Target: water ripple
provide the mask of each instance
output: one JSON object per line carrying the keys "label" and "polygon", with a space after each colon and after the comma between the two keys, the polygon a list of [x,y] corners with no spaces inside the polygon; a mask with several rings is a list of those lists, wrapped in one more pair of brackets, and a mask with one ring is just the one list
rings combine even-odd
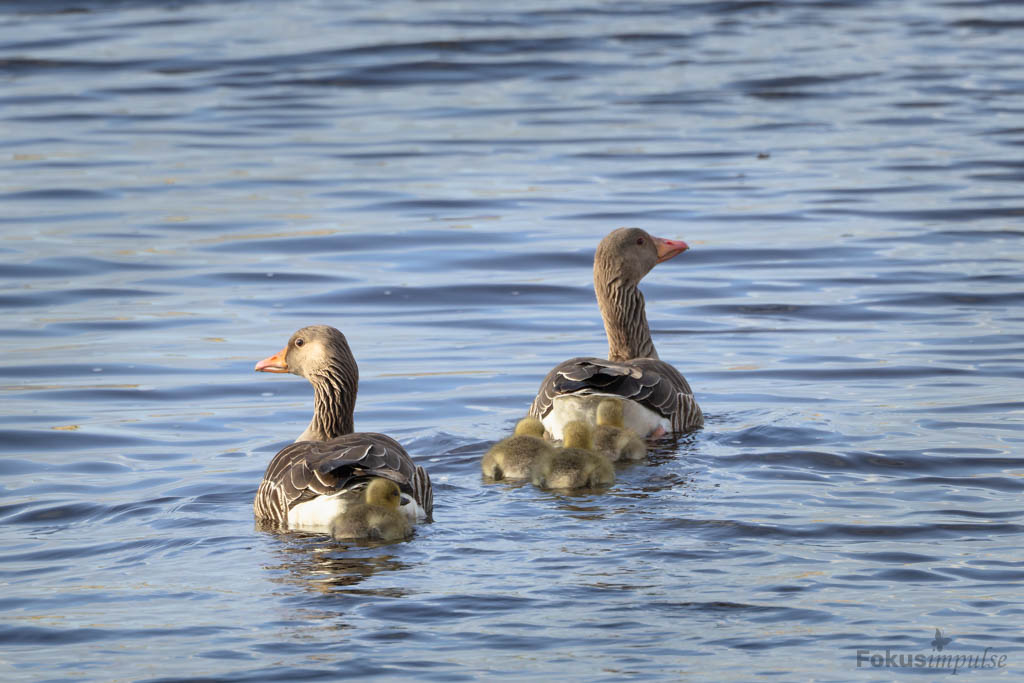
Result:
{"label": "water ripple", "polygon": [[[1020,4],[1002,0],[918,3],[734,1],[611,4],[548,2],[509,7],[429,3],[106,3],[45,1],[0,7],[0,146],[0,307],[4,308],[0,432],[1,664],[6,678],[286,680],[364,676],[438,680],[589,678],[828,679],[856,678],[858,648],[931,654],[937,628],[953,654],[1018,653],[1021,530],[1022,360],[1022,172]],[[545,373],[561,359],[607,351],[591,281],[597,239],[621,224],[688,241],[691,250],[648,274],[642,285],[657,353],[686,373],[707,416],[703,431],[651,444],[648,461],[619,467],[614,487],[566,494],[482,480],[478,460],[525,412]],[[401,543],[338,543],[325,536],[257,530],[251,501],[268,459],[307,425],[314,397],[301,377],[256,374],[252,367],[306,323],[339,325],[361,363],[356,425],[395,436],[432,475],[437,519]],[[872,667],[867,677],[892,678],[889,668]]]}

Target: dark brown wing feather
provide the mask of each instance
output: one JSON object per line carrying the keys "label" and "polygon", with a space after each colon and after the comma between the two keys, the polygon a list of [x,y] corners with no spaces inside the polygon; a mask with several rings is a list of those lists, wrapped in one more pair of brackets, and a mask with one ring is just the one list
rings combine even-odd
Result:
{"label": "dark brown wing feather", "polygon": [[560,364],[551,370],[542,382],[539,392],[530,408],[529,415],[542,419],[552,410],[554,398],[559,395],[600,393],[617,395],[640,404],[670,420],[674,432],[683,432],[703,426],[703,415],[685,378],[671,365],[661,360],[645,358],[619,362],[595,358],[574,358]]}
{"label": "dark brown wing feather", "polygon": [[432,516],[432,489],[429,477],[423,468],[416,465],[400,444],[387,436],[375,433],[351,433],[324,442],[299,441],[282,448],[269,463],[254,502],[254,509],[257,519],[282,525],[286,522],[289,509],[316,496],[334,494],[363,479],[374,477],[387,478],[397,483],[401,490],[411,495],[427,513],[428,519]]}

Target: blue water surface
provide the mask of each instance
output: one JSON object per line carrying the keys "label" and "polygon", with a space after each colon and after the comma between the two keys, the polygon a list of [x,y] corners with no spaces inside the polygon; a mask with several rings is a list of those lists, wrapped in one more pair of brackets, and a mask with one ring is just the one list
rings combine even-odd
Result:
{"label": "blue water surface", "polygon": [[[1024,6],[1009,1],[803,2],[411,2],[47,2],[0,6],[0,676],[4,681],[331,680],[886,680],[954,675],[938,655],[976,657],[956,675],[1017,677],[1024,666],[1024,464],[1024,117]],[[643,284],[657,350],[687,376],[708,418],[704,430],[657,445],[648,462],[622,469],[608,491],[569,495],[481,479],[479,457],[524,414],[546,370],[572,355],[602,355],[607,348],[591,285],[592,250],[603,234],[624,224],[691,243],[692,250],[652,271]],[[318,322],[343,329],[361,366],[356,428],[398,438],[435,481],[435,520],[405,543],[343,545],[321,536],[256,531],[250,504],[269,457],[303,431],[313,405],[310,386],[297,377],[253,374],[253,363],[279,350],[295,328]],[[887,649],[927,663],[894,668],[881,657]]]}

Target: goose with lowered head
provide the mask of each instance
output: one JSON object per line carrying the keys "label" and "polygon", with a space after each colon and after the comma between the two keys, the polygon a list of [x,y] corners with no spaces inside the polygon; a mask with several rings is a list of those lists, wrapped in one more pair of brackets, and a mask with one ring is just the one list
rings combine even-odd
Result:
{"label": "goose with lowered head", "polygon": [[306,378],[314,387],[314,414],[308,426],[296,442],[284,447],[270,461],[253,503],[257,520],[284,529],[330,534],[333,523],[350,507],[364,500],[363,490],[373,477],[393,481],[400,489],[400,509],[410,521],[428,521],[432,518],[433,498],[429,476],[394,439],[382,434],[353,432],[353,413],[358,385],[358,369],[346,339],[341,332],[331,326],[315,325],[302,328],[293,334],[283,350],[255,364],[256,372],[291,373]]}
{"label": "goose with lowered head", "polygon": [[528,413],[540,419],[551,438],[560,439],[566,422],[581,420],[594,425],[597,407],[602,399],[610,396],[622,399],[624,426],[642,437],[689,431],[703,426],[703,415],[685,378],[670,364],[659,359],[652,341],[646,315],[644,298],[638,287],[639,282],[655,265],[668,261],[689,248],[685,242],[654,237],[640,228],[620,228],[607,235],[598,245],[594,260],[594,286],[608,340],[608,358],[580,357],[568,360],[554,367],[544,379]]}

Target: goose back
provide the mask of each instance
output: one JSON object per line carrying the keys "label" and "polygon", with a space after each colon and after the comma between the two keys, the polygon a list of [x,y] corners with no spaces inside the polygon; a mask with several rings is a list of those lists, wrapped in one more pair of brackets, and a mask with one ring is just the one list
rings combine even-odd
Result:
{"label": "goose back", "polygon": [[352,433],[323,442],[301,441],[286,446],[277,453],[269,464],[254,501],[254,510],[257,518],[274,526],[287,527],[290,510],[319,496],[335,496],[357,487],[374,476],[391,480],[423,510],[428,521],[432,519],[433,499],[431,482],[425,470],[415,464],[403,448],[392,438],[378,433]]}
{"label": "goose back", "polygon": [[703,426],[703,414],[687,381],[672,365],[658,359],[641,358],[624,361],[612,361],[598,358],[581,357],[568,360],[554,367],[544,379],[528,414],[542,420],[550,414],[557,398],[564,396],[615,396],[637,403],[668,422],[673,432],[683,432]]}

